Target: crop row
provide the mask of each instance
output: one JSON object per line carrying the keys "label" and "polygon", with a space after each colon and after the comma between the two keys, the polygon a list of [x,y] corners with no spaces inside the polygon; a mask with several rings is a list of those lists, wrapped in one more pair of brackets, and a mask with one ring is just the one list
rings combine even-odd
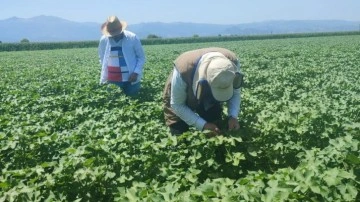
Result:
{"label": "crop row", "polygon": [[[355,201],[359,199],[360,165],[359,143],[360,139],[360,80],[360,51],[359,36],[336,36],[328,37],[221,42],[144,46],[147,58],[140,96],[135,99],[128,99],[117,87],[99,85],[100,67],[95,48],[37,51],[0,52],[0,79],[0,201],[196,201]],[[241,129],[238,133],[223,131],[223,136],[208,139],[203,132],[191,131],[179,137],[171,136],[163,121],[162,102],[162,90],[175,58],[184,51],[209,46],[225,47],[237,53],[242,64],[242,70],[245,74],[245,85],[242,89],[241,113],[239,118]]]}

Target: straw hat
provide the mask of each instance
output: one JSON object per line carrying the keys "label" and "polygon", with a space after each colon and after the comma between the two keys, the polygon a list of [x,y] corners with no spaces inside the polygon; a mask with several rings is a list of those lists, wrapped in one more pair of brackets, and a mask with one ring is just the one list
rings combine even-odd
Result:
{"label": "straw hat", "polygon": [[222,54],[218,52],[211,52],[202,56],[199,66],[194,76],[193,83],[193,87],[194,93],[198,87],[199,81],[203,80],[207,80],[211,90],[213,97],[218,101],[223,102],[229,100],[233,95],[234,89],[233,84],[235,76],[236,71],[236,67],[233,62],[226,57]]}
{"label": "straw hat", "polygon": [[127,23],[125,21],[121,21],[115,16],[109,16],[106,22],[102,24],[101,29],[103,34],[107,36],[115,36],[122,33],[125,28],[127,27]]}

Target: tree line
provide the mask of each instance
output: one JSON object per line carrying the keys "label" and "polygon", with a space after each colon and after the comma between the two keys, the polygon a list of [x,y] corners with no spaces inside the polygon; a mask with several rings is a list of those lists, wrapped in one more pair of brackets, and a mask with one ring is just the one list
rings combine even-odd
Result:
{"label": "tree line", "polygon": [[[190,43],[218,42],[227,41],[252,40],[275,39],[291,38],[312,37],[330,36],[351,35],[359,35],[360,31],[353,31],[349,32],[329,32],[307,33],[280,34],[258,35],[237,35],[221,36],[223,35],[202,37],[196,34],[191,37],[167,38],[163,38],[159,36],[152,34],[148,35],[147,39],[141,39],[142,44],[145,45],[173,44]],[[80,41],[58,42],[31,42],[25,38],[18,43],[2,43],[0,40],[0,52],[5,51],[12,51],[35,50],[45,50],[58,49],[81,48],[89,48],[98,46],[98,40],[88,41]]]}

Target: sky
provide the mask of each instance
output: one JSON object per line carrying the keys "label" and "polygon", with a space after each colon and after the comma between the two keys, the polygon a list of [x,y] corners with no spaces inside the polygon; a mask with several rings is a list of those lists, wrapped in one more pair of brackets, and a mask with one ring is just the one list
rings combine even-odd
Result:
{"label": "sky", "polygon": [[41,15],[54,16],[77,22],[95,22],[100,23],[104,22],[109,15],[116,15],[120,19],[132,24],[151,22],[162,22],[166,23],[175,22],[186,22],[220,24],[236,24],[276,20],[339,20],[360,21],[360,0],[180,0],[178,1],[170,0],[67,0],[0,0],[0,21],[11,17],[28,18]]}

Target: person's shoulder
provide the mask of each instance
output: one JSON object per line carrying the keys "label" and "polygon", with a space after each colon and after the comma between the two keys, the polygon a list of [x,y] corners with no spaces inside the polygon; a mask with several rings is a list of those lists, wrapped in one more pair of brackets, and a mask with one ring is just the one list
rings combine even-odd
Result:
{"label": "person's shoulder", "polygon": [[104,41],[108,40],[109,37],[105,35],[103,35],[100,37],[100,41]]}
{"label": "person's shoulder", "polygon": [[135,38],[136,36],[137,35],[133,32],[128,30],[124,30],[124,33],[127,38]]}

